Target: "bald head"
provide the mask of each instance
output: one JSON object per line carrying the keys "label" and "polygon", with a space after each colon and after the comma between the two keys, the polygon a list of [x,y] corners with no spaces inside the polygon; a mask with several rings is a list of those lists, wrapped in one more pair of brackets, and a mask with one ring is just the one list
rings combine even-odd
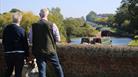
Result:
{"label": "bald head", "polygon": [[49,12],[49,11],[46,7],[45,9],[41,9],[39,14],[41,18],[44,18],[48,16]]}
{"label": "bald head", "polygon": [[20,22],[22,19],[22,14],[19,12],[15,12],[17,13],[13,13],[12,17],[13,23],[20,23]]}

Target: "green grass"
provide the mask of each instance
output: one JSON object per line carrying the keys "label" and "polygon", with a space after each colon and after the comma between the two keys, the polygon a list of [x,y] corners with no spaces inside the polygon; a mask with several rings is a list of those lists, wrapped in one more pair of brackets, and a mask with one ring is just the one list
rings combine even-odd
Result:
{"label": "green grass", "polygon": [[138,46],[138,35],[137,35],[133,38],[135,39],[131,41],[128,45],[131,46]]}
{"label": "green grass", "polygon": [[133,40],[127,45],[132,46],[138,46],[138,40]]}

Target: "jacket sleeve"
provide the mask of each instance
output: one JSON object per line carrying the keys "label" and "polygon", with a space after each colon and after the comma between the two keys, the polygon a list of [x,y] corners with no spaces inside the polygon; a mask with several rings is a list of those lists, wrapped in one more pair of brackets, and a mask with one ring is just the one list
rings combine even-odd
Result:
{"label": "jacket sleeve", "polygon": [[5,43],[5,39],[6,31],[6,27],[3,31],[2,38],[2,44],[4,47]]}
{"label": "jacket sleeve", "polygon": [[32,28],[30,28],[29,35],[29,43],[32,43]]}
{"label": "jacket sleeve", "polygon": [[23,38],[25,39],[23,39],[25,51],[25,56],[28,57],[29,55],[29,47],[27,37],[27,33],[25,31],[24,36]]}
{"label": "jacket sleeve", "polygon": [[56,42],[60,42],[61,41],[60,36],[59,30],[57,26],[55,25],[57,24],[53,24],[52,29],[53,27],[53,32],[54,38]]}

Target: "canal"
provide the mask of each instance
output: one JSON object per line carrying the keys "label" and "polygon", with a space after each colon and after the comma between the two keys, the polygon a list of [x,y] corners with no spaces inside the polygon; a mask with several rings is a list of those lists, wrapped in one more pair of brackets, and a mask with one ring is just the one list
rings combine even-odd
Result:
{"label": "canal", "polygon": [[[112,43],[112,45],[128,45],[128,44],[132,39],[131,38],[121,37],[122,38],[116,37],[111,37]],[[72,38],[71,40],[71,44],[80,44],[81,42],[81,38]]]}

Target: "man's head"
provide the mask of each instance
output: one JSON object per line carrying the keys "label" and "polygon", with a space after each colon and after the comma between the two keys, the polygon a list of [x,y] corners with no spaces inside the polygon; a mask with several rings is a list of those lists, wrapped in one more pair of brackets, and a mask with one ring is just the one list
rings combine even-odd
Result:
{"label": "man's head", "polygon": [[49,11],[46,7],[45,9],[41,9],[39,14],[41,18],[46,18],[48,16],[49,12]]}
{"label": "man's head", "polygon": [[15,12],[17,13],[13,13],[12,17],[13,23],[20,23],[20,22],[22,19],[22,14],[19,12]]}

